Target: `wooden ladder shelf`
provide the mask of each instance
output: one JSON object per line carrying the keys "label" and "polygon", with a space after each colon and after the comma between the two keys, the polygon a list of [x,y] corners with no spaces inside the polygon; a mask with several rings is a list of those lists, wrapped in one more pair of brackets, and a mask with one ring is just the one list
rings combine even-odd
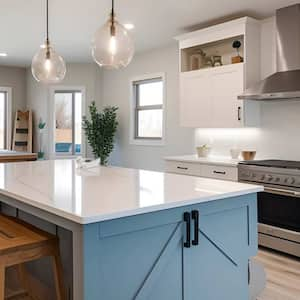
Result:
{"label": "wooden ladder shelf", "polygon": [[13,137],[12,150],[20,152],[32,152],[32,113],[30,110],[25,112],[18,110],[16,113],[14,127]]}

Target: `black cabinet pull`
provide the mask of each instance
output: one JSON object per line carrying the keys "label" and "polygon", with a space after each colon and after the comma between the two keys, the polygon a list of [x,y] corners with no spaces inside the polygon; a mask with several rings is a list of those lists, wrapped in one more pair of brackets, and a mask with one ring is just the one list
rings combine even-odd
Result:
{"label": "black cabinet pull", "polygon": [[213,173],[216,174],[226,175],[226,172],[224,171],[215,171],[214,169]]}
{"label": "black cabinet pull", "polygon": [[190,213],[186,212],[184,214],[184,220],[186,224],[186,241],[184,243],[184,247],[186,248],[190,248],[191,246],[191,236],[190,232],[191,228],[191,222]]}
{"label": "black cabinet pull", "polygon": [[241,108],[239,105],[238,110],[238,121],[241,121]]}
{"label": "black cabinet pull", "polygon": [[199,211],[195,210],[193,210],[192,213],[192,218],[194,221],[194,238],[192,242],[192,245],[196,246],[199,245]]}
{"label": "black cabinet pull", "polygon": [[177,166],[177,169],[184,170],[188,170],[188,168],[187,167],[183,167]]}

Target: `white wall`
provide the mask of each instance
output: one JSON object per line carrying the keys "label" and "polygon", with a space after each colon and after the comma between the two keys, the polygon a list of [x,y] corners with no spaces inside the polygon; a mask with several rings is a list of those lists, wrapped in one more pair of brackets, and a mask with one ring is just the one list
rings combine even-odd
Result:
{"label": "white wall", "polygon": [[[60,85],[67,86],[84,86],[86,90],[86,110],[87,112],[87,107],[93,99],[99,106],[100,100],[99,94],[101,90],[101,76],[100,69],[95,64],[81,63],[77,63],[75,64],[68,64],[66,77]],[[50,100],[49,97],[49,87],[39,83],[32,76],[30,67],[28,68],[26,73],[27,85],[27,108],[33,110],[34,132],[34,151],[37,151],[37,132],[38,134],[37,126],[39,119],[42,118],[48,125],[48,104]],[[46,153],[47,157],[49,153],[48,145],[49,146],[47,134],[47,129],[44,138],[43,149]]]}
{"label": "white wall", "polygon": [[[164,166],[163,157],[168,155],[187,154],[193,152],[194,138],[194,130],[179,127],[179,103],[178,54],[177,45],[153,51],[136,56],[128,67],[119,71],[104,71],[102,75],[103,82],[102,101],[102,105],[115,105],[119,107],[119,122],[120,122],[117,139],[117,146],[111,158],[111,163],[127,167],[142,168],[154,170],[162,170]],[[130,110],[129,108],[130,92],[130,79],[137,76],[160,72],[164,72],[166,76],[166,141],[164,146],[144,146],[130,145],[129,140]]]}
{"label": "white wall", "polygon": [[[242,149],[253,149],[257,150],[257,158],[276,158],[283,159],[300,160],[300,101],[285,100],[281,101],[271,102],[265,101],[261,103],[261,124],[260,128],[252,129],[224,129],[220,130],[206,129],[197,129],[195,134],[196,140],[196,144],[211,143],[213,150],[213,154],[220,155],[229,155],[229,149],[232,147],[238,147]],[[261,55],[262,55],[261,77],[264,78],[276,71],[275,31],[275,19],[271,18],[264,21],[262,25],[261,43],[262,43]]]}

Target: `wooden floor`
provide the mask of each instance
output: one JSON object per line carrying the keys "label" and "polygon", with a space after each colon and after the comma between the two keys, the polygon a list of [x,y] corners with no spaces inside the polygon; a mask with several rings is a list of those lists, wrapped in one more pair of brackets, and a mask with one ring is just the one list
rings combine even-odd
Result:
{"label": "wooden floor", "polygon": [[262,293],[257,300],[300,300],[300,259],[295,258],[287,255],[277,253],[270,250],[260,249],[257,259],[260,262],[264,265],[267,277],[267,285],[265,289]]}

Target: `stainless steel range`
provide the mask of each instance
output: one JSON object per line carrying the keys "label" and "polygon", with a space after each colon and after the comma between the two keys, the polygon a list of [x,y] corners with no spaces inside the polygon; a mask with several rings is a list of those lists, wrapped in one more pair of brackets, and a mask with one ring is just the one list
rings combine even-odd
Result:
{"label": "stainless steel range", "polygon": [[294,161],[272,160],[260,160],[255,161],[247,161],[239,163],[238,168],[238,177],[240,182],[254,183],[264,185],[265,191],[258,194],[258,231],[259,245],[267,247],[287,253],[300,257],[300,162]]}

